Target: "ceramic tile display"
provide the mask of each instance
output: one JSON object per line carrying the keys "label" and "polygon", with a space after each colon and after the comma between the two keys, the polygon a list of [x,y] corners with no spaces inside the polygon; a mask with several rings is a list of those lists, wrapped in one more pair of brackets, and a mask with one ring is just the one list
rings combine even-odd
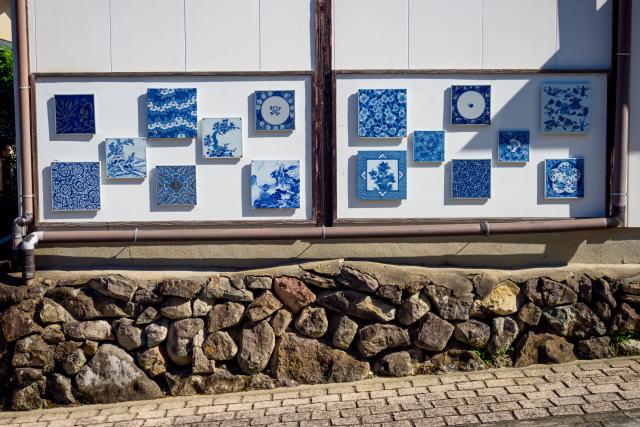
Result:
{"label": "ceramic tile display", "polygon": [[113,179],[140,179],[146,177],[147,173],[146,167],[146,140],[143,138],[110,138],[106,140],[106,173],[108,178]]}
{"label": "ceramic tile display", "polygon": [[584,159],[580,158],[568,158],[566,159],[549,159],[545,160],[545,198],[554,199],[571,199],[584,197]]}
{"label": "ceramic tile display", "polygon": [[527,130],[500,130],[498,134],[498,162],[503,163],[523,163],[529,161],[530,141],[530,132]]}
{"label": "ceramic tile display", "polygon": [[406,176],[406,151],[358,151],[358,180],[357,191],[359,199],[364,200],[397,200],[406,199],[407,195]]}
{"label": "ceramic tile display", "polygon": [[591,90],[591,86],[590,82],[571,82],[567,83],[546,83],[542,85],[541,94],[541,129],[543,133],[556,134],[585,134],[590,132],[591,128],[590,122],[591,118],[590,110]]}
{"label": "ceramic tile display", "polygon": [[445,152],[444,148],[445,140],[445,135],[443,131],[414,131],[413,136],[413,162],[444,162],[445,158]]}
{"label": "ceramic tile display", "polygon": [[148,120],[147,124],[148,138],[167,139],[182,139],[195,138],[197,134],[197,90],[192,88],[160,89],[150,89],[147,90],[147,100]]}
{"label": "ceramic tile display", "polygon": [[202,122],[202,150],[204,158],[238,158],[242,157],[242,122],[241,118],[205,118]]}
{"label": "ceramic tile display", "polygon": [[474,159],[472,160],[452,160],[451,165],[451,197],[455,199],[489,199],[491,196],[491,160],[487,159]]}
{"label": "ceramic tile display", "polygon": [[273,91],[255,91],[255,98],[256,124],[256,131],[289,131],[295,129],[295,91],[291,90],[275,90]]}
{"label": "ceramic tile display", "polygon": [[51,189],[52,211],[95,211],[100,210],[101,205],[100,188],[100,168],[98,162],[53,162],[51,165]]}
{"label": "ceramic tile display", "polygon": [[251,162],[251,201],[253,209],[294,209],[300,207],[300,162],[288,160],[255,160]]}
{"label": "ceramic tile display", "polygon": [[467,85],[455,85],[451,87],[451,125],[458,126],[468,125],[472,126],[479,125],[489,125],[491,122],[491,85],[477,85],[473,86]]}
{"label": "ceramic tile display", "polygon": [[83,94],[79,95],[54,95],[55,107],[55,112],[56,134],[60,135],[73,134],[95,134],[95,118],[94,95],[90,94]]}
{"label": "ceramic tile display", "polygon": [[358,136],[361,138],[401,138],[407,136],[407,89],[360,89],[358,92]]}
{"label": "ceramic tile display", "polygon": [[196,188],[196,166],[156,166],[156,198],[158,206],[196,205],[197,201]]}

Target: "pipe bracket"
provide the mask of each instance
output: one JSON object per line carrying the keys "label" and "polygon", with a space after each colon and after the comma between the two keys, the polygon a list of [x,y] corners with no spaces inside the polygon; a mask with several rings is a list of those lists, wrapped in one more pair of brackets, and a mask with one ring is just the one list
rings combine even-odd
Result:
{"label": "pipe bracket", "polygon": [[484,221],[480,223],[480,227],[483,233],[488,237],[490,234],[490,226],[489,222],[485,221]]}

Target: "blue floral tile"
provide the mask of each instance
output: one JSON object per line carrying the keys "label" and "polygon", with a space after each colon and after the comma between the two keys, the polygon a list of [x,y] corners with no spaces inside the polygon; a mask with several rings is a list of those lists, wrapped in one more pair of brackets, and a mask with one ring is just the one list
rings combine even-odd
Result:
{"label": "blue floral tile", "polygon": [[407,135],[407,89],[362,89],[358,91],[358,136],[361,138],[401,138]]}
{"label": "blue floral tile", "polygon": [[256,131],[287,131],[295,129],[295,91],[289,90],[276,90],[274,91],[255,91],[255,98],[256,122]]}
{"label": "blue floral tile", "polygon": [[530,135],[529,130],[500,130],[498,137],[498,162],[503,163],[521,163],[529,161]]}
{"label": "blue floral tile", "polygon": [[53,162],[51,165],[51,189],[52,211],[95,211],[100,210],[101,205],[100,190],[100,168],[98,162]]}
{"label": "blue floral tile", "polygon": [[143,138],[111,138],[106,140],[106,169],[107,177],[113,179],[136,179],[145,178],[147,173],[146,166],[146,140]]}
{"label": "blue floral tile", "polygon": [[364,200],[397,200],[406,199],[407,195],[406,178],[406,151],[358,151],[358,181],[357,190],[359,199]]}
{"label": "blue floral tile", "polygon": [[584,134],[590,132],[590,110],[591,84],[588,82],[577,82],[573,83],[549,83],[543,84],[541,92],[541,126],[542,132],[552,134]]}
{"label": "blue floral tile", "polygon": [[489,199],[491,196],[491,160],[486,159],[472,160],[452,160],[451,167],[451,197],[455,199]]}
{"label": "blue floral tile", "polygon": [[414,162],[444,162],[444,151],[445,135],[443,131],[414,131],[413,136],[413,158]]}
{"label": "blue floral tile", "polygon": [[204,158],[238,158],[242,157],[242,122],[241,118],[221,118],[217,119],[211,118],[205,118],[202,122],[202,145]]}
{"label": "blue floral tile", "polygon": [[458,125],[489,125],[491,113],[491,85],[479,85],[471,86],[467,85],[457,86],[455,85],[451,87],[451,124],[455,126]]}
{"label": "blue floral tile", "polygon": [[271,209],[294,209],[300,207],[300,161],[268,160],[255,160],[251,162],[251,196],[252,206],[255,210],[264,208]]}
{"label": "blue floral tile", "polygon": [[570,158],[566,159],[549,159],[545,160],[545,198],[553,199],[560,198],[579,198],[584,197],[584,159],[580,158]]}
{"label": "blue floral tile", "polygon": [[197,90],[192,88],[180,88],[176,89],[147,89],[148,133],[148,138],[165,139],[182,139],[195,138],[197,134]]}
{"label": "blue floral tile", "polygon": [[189,205],[197,205],[196,184],[196,166],[156,166],[156,198],[158,206]]}
{"label": "blue floral tile", "polygon": [[89,94],[85,95],[54,95],[55,110],[56,134],[60,135],[67,134],[95,134],[95,122],[94,95]]}

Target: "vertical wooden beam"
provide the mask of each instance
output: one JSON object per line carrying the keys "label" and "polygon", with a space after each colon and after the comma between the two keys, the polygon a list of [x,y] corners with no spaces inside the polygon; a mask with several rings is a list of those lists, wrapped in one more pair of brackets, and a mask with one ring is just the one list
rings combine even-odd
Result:
{"label": "vertical wooden beam", "polygon": [[314,30],[315,36],[315,53],[316,61],[312,92],[313,165],[312,169],[313,183],[314,216],[317,225],[331,226],[333,222],[333,191],[332,178],[333,174],[332,149],[331,145],[333,129],[332,120],[332,45],[331,0],[315,0],[315,9]]}

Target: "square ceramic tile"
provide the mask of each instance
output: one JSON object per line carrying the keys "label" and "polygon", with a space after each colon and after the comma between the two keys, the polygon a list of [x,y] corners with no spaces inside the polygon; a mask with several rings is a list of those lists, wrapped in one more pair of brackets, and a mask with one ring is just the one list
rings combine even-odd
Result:
{"label": "square ceramic tile", "polygon": [[529,130],[500,130],[498,134],[498,162],[503,163],[521,163],[529,161],[530,135]]}
{"label": "square ceramic tile", "polygon": [[90,94],[82,95],[54,95],[55,110],[56,134],[60,135],[67,134],[95,134],[95,122],[94,95]]}
{"label": "square ceramic tile", "polygon": [[407,190],[406,183],[406,151],[358,151],[358,184],[357,188],[359,200],[397,200],[406,199]]}
{"label": "square ceramic tile", "polygon": [[146,140],[143,138],[110,138],[106,140],[106,173],[108,178],[115,179],[138,179],[146,177],[147,172],[146,167]]}
{"label": "square ceramic tile", "polygon": [[274,91],[255,91],[255,98],[256,122],[256,131],[287,131],[295,129],[295,91],[289,90],[276,90]]}
{"label": "square ceramic tile", "polygon": [[100,168],[98,162],[53,162],[51,165],[51,189],[52,211],[95,211],[100,210],[101,205],[100,190]]}
{"label": "square ceramic tile", "polygon": [[491,85],[479,85],[471,86],[467,85],[459,86],[455,85],[451,87],[451,124],[455,126],[460,125],[469,125],[473,126],[480,125],[489,125],[491,122]]}
{"label": "square ceramic tile", "polygon": [[242,157],[242,122],[241,118],[205,118],[202,122],[202,145],[204,158],[238,158]]}
{"label": "square ceramic tile", "polygon": [[407,135],[407,89],[360,89],[358,92],[358,136],[361,138],[401,138]]}
{"label": "square ceramic tile", "polygon": [[148,129],[148,138],[165,139],[165,138],[176,139],[182,139],[195,138],[197,134],[197,90],[192,88],[162,89],[151,89],[147,89]]}
{"label": "square ceramic tile", "polygon": [[413,162],[444,162],[445,152],[444,148],[445,140],[445,135],[443,131],[414,131],[413,136]]}
{"label": "square ceramic tile", "polygon": [[584,134],[590,132],[590,121],[591,117],[590,112],[591,88],[590,82],[576,82],[572,83],[546,83],[542,85],[541,96],[541,129],[543,133],[558,134]]}
{"label": "square ceramic tile", "polygon": [[580,158],[568,158],[566,159],[549,159],[545,160],[545,198],[553,199],[560,198],[567,198],[571,199],[584,197],[584,159]]}
{"label": "square ceramic tile", "polygon": [[156,166],[156,198],[158,206],[187,205],[196,205],[197,201],[196,188],[196,166]]}
{"label": "square ceramic tile", "polygon": [[255,210],[264,208],[271,209],[277,208],[294,209],[300,207],[300,161],[278,160],[255,160],[251,162],[251,194],[252,206]]}
{"label": "square ceramic tile", "polygon": [[455,199],[489,199],[491,196],[491,160],[487,159],[475,159],[473,160],[452,160],[451,167],[451,197]]}

